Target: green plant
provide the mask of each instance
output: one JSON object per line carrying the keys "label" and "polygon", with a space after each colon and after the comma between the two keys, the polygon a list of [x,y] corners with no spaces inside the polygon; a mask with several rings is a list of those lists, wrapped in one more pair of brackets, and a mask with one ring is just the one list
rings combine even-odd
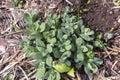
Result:
{"label": "green plant", "polygon": [[23,8],[23,4],[24,5],[26,1],[24,0],[12,0],[13,5],[18,7],[19,8]]}
{"label": "green plant", "polygon": [[34,63],[36,68],[37,68],[37,72],[36,74],[37,78],[39,78],[51,80],[60,80],[60,74],[65,73],[66,73],[71,76],[74,77],[74,68],[78,70],[79,69],[83,66],[84,68],[85,73],[89,76],[92,76],[92,72],[93,73],[97,72],[98,68],[97,65],[98,65],[102,64],[102,60],[98,58],[95,57],[93,49],[95,47],[93,46],[94,40],[94,31],[90,30],[89,28],[85,28],[81,19],[78,21],[76,17],[68,13],[71,11],[69,7],[66,7],[64,13],[60,15],[57,14],[49,15],[45,21],[43,22],[36,20],[36,16],[35,12],[30,13],[26,13],[24,16],[24,20],[28,26],[25,31],[26,35],[26,36],[23,40],[22,44],[24,48],[23,49],[26,54],[26,57],[31,57],[36,60],[35,61]]}
{"label": "green plant", "polygon": [[115,5],[116,6],[120,6],[120,0],[118,0],[114,3]]}
{"label": "green plant", "polygon": [[88,4],[92,3],[91,2],[91,0],[88,0],[87,3]]}

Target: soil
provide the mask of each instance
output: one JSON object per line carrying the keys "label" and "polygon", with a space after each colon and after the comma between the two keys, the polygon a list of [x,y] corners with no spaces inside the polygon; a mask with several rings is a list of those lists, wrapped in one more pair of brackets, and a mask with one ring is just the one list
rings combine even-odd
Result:
{"label": "soil", "polygon": [[97,31],[102,31],[106,32],[104,31],[108,31],[112,28],[115,28],[116,29],[120,28],[120,21],[119,23],[120,17],[120,8],[115,8],[113,1],[114,0],[91,0],[91,3],[87,6],[88,10],[88,12],[83,14],[82,13],[82,17],[87,26]]}

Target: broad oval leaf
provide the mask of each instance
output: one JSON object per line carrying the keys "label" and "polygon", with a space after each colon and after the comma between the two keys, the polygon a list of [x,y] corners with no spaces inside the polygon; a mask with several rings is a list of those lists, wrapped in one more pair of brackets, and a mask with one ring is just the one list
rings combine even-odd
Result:
{"label": "broad oval leaf", "polygon": [[55,44],[56,42],[56,38],[51,38],[53,39],[48,39],[48,42],[52,44]]}
{"label": "broad oval leaf", "polygon": [[89,49],[85,46],[81,46],[81,49],[83,52],[87,52],[88,50]]}
{"label": "broad oval leaf", "polygon": [[52,51],[52,46],[49,44],[47,44],[47,50],[50,54]]}
{"label": "broad oval leaf", "polygon": [[65,48],[67,50],[69,50],[73,47],[70,45],[66,45]]}
{"label": "broad oval leaf", "polygon": [[75,62],[79,62],[84,60],[84,56],[83,53],[77,53],[76,55]]}
{"label": "broad oval leaf", "polygon": [[41,28],[40,32],[43,32],[44,31],[46,27],[45,23],[42,23],[40,26],[40,30]]}
{"label": "broad oval leaf", "polygon": [[79,46],[83,43],[83,39],[81,38],[77,38],[76,41],[76,45],[80,45]]}
{"label": "broad oval leaf", "polygon": [[37,68],[36,78],[38,79],[42,79],[44,76],[45,72],[45,68],[39,68],[38,70]]}
{"label": "broad oval leaf", "polygon": [[86,54],[90,59],[94,57],[94,55],[93,51],[88,51]]}
{"label": "broad oval leaf", "polygon": [[90,70],[88,66],[89,65],[84,65],[84,70],[86,74],[90,77],[94,76],[93,75]]}
{"label": "broad oval leaf", "polygon": [[48,56],[46,60],[46,64],[49,66],[53,66],[52,65],[53,60],[51,56]]}
{"label": "broad oval leaf", "polygon": [[72,42],[70,40],[66,40],[68,41],[64,42],[64,45],[68,45]]}
{"label": "broad oval leaf", "polygon": [[80,34],[80,35],[84,40],[89,41],[93,40],[93,38],[88,36],[87,34]]}
{"label": "broad oval leaf", "polygon": [[103,61],[99,58],[95,57],[94,59],[94,63],[98,65],[104,64],[103,63]]}
{"label": "broad oval leaf", "polygon": [[67,39],[69,37],[67,35],[63,35],[63,39]]}

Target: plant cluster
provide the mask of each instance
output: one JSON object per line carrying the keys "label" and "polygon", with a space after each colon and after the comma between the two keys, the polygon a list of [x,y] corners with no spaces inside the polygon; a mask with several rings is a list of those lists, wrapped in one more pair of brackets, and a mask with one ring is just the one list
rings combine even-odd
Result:
{"label": "plant cluster", "polygon": [[[95,56],[93,48],[96,46],[93,46],[94,42],[95,42],[94,31],[84,26],[83,23],[82,19],[78,20],[77,21],[77,16],[72,16],[74,15],[70,14],[71,9],[68,7],[66,7],[64,13],[60,15],[56,14],[51,15],[47,16],[46,20],[43,22],[39,20],[36,20],[36,13],[34,12],[30,13],[26,13],[24,16],[24,20],[28,26],[25,31],[26,36],[23,40],[23,44],[22,44],[24,48],[23,49],[26,54],[26,57],[31,57],[36,60],[35,61],[34,63],[37,70],[36,77],[38,78],[52,80],[60,80],[61,78],[61,73],[67,73],[69,76],[74,77],[75,77],[74,72],[75,71],[74,69],[78,70],[82,67],[84,67],[84,69],[85,73],[89,76],[92,76],[92,73],[96,73],[100,64],[102,64],[102,60],[96,57]],[[100,44],[99,40],[96,44]],[[95,45],[98,46],[100,45]]]}

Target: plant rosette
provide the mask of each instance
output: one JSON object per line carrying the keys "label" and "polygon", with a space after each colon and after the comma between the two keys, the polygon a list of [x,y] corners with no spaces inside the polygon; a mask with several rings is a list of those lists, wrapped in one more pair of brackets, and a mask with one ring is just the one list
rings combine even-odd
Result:
{"label": "plant rosette", "polygon": [[72,77],[75,77],[74,71],[75,72],[74,68],[76,69],[80,69],[83,65],[85,73],[89,76],[92,76],[92,72],[93,73],[97,72],[98,68],[99,65],[102,64],[102,60],[98,58],[95,57],[93,48],[95,47],[93,45],[95,41],[94,36],[94,31],[84,26],[83,23],[82,19],[78,20],[77,21],[77,16],[71,15],[73,14],[67,14],[70,13],[72,10],[68,7],[66,7],[64,13],[60,15],[56,14],[51,15],[47,16],[46,20],[44,22],[40,22],[42,21],[36,19],[36,14],[35,12],[29,13],[25,13],[24,18],[25,23],[29,26],[24,30],[24,33],[28,36],[24,38],[22,43],[23,47],[23,51],[26,53],[26,57],[30,57],[34,59],[36,59],[35,60],[34,64],[37,70],[36,77],[39,79],[58,80],[62,79],[61,78],[61,74],[64,73],[65,73]]}

